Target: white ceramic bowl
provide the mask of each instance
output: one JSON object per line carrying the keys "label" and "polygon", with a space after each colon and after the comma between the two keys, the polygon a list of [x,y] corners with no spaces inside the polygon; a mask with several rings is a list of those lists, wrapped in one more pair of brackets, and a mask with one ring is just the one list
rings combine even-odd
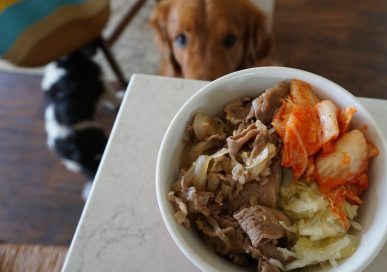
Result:
{"label": "white ceramic bowl", "polygon": [[[346,90],[329,80],[309,72],[283,67],[260,67],[239,71],[220,78],[208,84],[192,96],[180,109],[170,124],[162,142],[157,161],[156,178],[156,188],[159,207],[166,226],[172,238],[183,253],[200,271],[221,271],[226,272],[247,271],[216,255],[211,249],[207,248],[195,232],[180,225],[174,219],[174,209],[167,197],[171,184],[177,179],[179,171],[179,162],[183,145],[182,141],[185,128],[196,112],[203,112],[210,115],[220,112],[225,104],[233,98],[247,95],[257,96],[267,88],[272,87],[281,80],[287,80],[296,78],[310,83],[320,98],[329,98],[341,107],[350,105],[356,107],[357,112],[352,123],[354,127],[363,128],[367,123],[366,137],[374,143],[380,150],[379,156],[373,159],[369,171],[370,186],[364,197],[365,203],[361,208],[357,219],[363,227],[362,231],[355,233],[362,239],[355,253],[330,271],[356,272],[364,270],[372,261],[384,245],[387,233],[387,189],[386,144],[382,133],[373,118],[361,104]],[[320,267],[317,271],[324,271]]]}

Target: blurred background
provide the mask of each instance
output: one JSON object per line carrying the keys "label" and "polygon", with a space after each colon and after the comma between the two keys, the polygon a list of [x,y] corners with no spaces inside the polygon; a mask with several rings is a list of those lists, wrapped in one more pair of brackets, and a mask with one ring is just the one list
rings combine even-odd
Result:
{"label": "blurred background", "polygon": [[[43,96],[40,88],[44,67],[30,68],[17,67],[4,60],[0,60],[0,240],[7,243],[28,244],[58,245],[67,247],[70,243],[82,211],[84,203],[80,196],[86,178],[82,175],[70,172],[62,164],[55,154],[47,148],[43,112]],[[273,3],[272,21],[275,44],[272,57],[281,65],[307,70],[325,77],[339,84],[357,96],[387,99],[387,1],[383,0],[357,1],[343,0],[278,0]],[[153,42],[153,34],[148,24],[149,17],[156,1],[152,0],[139,1],[135,0],[110,0],[111,11],[108,22],[103,28],[101,36],[106,38],[109,51],[117,61],[125,79],[129,80],[133,73],[158,74],[160,61],[158,49]],[[122,89],[120,82],[104,54],[99,52],[95,60],[100,64],[109,83],[117,90]],[[97,116],[108,134],[111,130],[116,113],[105,109],[99,112]],[[0,7],[12,1],[1,0]]]}

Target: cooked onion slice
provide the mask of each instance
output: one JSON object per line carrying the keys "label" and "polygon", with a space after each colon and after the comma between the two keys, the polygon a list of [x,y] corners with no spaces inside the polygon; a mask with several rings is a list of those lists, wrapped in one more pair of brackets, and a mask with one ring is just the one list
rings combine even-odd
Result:
{"label": "cooked onion slice", "polygon": [[222,132],[221,131],[221,130],[215,119],[205,114],[201,113],[197,113],[194,118],[193,126],[194,132],[197,138],[201,140],[203,140],[210,137],[210,136],[215,135]]}
{"label": "cooked onion slice", "polygon": [[224,250],[225,254],[229,252],[231,249],[231,244],[230,240],[225,234],[218,224],[218,223],[213,217],[209,216],[207,219],[207,221],[213,228],[217,237],[221,239],[225,246]]}
{"label": "cooked onion slice", "polygon": [[186,182],[187,186],[191,186],[192,185],[196,188],[198,192],[204,191],[206,187],[207,177],[207,173],[209,166],[209,164],[212,159],[219,158],[223,156],[229,152],[227,148],[221,148],[221,149],[217,151],[217,152],[210,156],[206,155],[200,155],[187,171],[183,177]]}
{"label": "cooked onion slice", "polygon": [[254,158],[249,158],[246,165],[246,169],[247,169],[251,179],[257,179],[258,177],[264,169],[266,169],[268,165],[271,160],[276,154],[276,148],[274,144],[270,143],[269,143],[264,146],[264,147],[260,153]]}

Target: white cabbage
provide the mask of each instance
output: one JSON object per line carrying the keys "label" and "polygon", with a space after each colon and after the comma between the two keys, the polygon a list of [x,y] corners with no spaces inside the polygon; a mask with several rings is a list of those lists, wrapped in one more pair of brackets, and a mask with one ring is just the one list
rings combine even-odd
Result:
{"label": "white cabbage", "polygon": [[291,81],[290,88],[290,96],[295,105],[306,106],[317,104],[319,100],[317,96],[314,93],[310,85],[306,82],[300,80],[294,79]]}
{"label": "white cabbage", "polygon": [[[297,268],[303,267],[309,265],[328,261],[333,265],[340,259],[348,256],[353,253],[357,246],[359,240],[354,236],[348,235],[346,230],[331,211],[329,201],[321,193],[316,183],[307,184],[303,182],[293,182],[282,188],[282,200],[281,205],[284,210],[293,221],[299,238],[294,246],[290,250],[284,249],[280,250],[285,258],[289,255],[298,258],[284,267],[286,271]],[[357,215],[358,206],[345,202],[345,210],[349,219],[354,219]],[[358,223],[351,220],[351,226],[357,229],[361,227]]]}
{"label": "white cabbage", "polygon": [[310,218],[298,220],[296,224],[299,234],[300,235],[309,237],[311,241],[321,240],[329,237],[333,237],[345,234],[346,230],[339,222],[336,217],[332,214],[328,206],[325,210],[318,213],[314,216]]}
{"label": "white cabbage", "polygon": [[333,180],[338,181],[346,181],[355,177],[366,170],[368,158],[367,145],[366,140],[363,134],[360,130],[352,130],[338,139],[334,146],[335,151],[327,155],[320,155],[316,160],[316,169],[321,183],[328,182]]}
{"label": "white cabbage", "polygon": [[359,242],[358,238],[352,235],[347,234],[342,236],[324,240],[320,241],[311,241],[306,238],[299,238],[297,242],[292,249],[292,252],[294,252],[297,259],[284,266],[286,272],[287,271],[299,268],[309,265],[321,263],[328,261],[330,264],[335,265],[337,264],[336,260],[348,257],[355,251],[357,247]]}
{"label": "white cabbage", "polygon": [[[306,236],[313,241],[342,235],[347,232],[336,217],[331,211],[329,201],[321,193],[316,182],[308,185],[302,182],[297,183],[292,183],[289,185],[282,188],[282,207],[287,214],[294,220],[299,235]],[[345,202],[345,210],[349,219],[352,219],[357,216],[357,212],[358,206]]]}
{"label": "white cabbage", "polygon": [[328,200],[321,194],[318,187],[316,183],[313,183],[309,186],[301,181],[297,183],[290,183],[288,186],[282,187],[282,196],[283,208],[291,217],[295,219],[304,218],[308,218],[314,216],[317,212],[321,211],[326,210],[329,204]]}
{"label": "white cabbage", "polygon": [[334,103],[332,101],[328,100],[323,100],[317,104],[318,113],[322,130],[322,138],[321,140],[323,144],[324,144],[336,138],[339,134],[339,128],[337,118],[337,113],[338,109]]}
{"label": "white cabbage", "polygon": [[344,203],[344,208],[348,218],[350,219],[354,219],[357,215],[359,206],[357,205],[352,205],[347,202]]}

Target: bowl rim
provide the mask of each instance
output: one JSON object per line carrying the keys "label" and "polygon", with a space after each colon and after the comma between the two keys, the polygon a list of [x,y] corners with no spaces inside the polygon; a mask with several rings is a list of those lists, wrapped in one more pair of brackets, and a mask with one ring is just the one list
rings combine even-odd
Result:
{"label": "bowl rim", "polygon": [[[162,218],[169,234],[178,247],[191,262],[195,266],[202,271],[216,271],[213,267],[209,267],[207,263],[189,246],[179,232],[175,230],[175,226],[172,225],[171,221],[176,219],[169,214],[164,204],[165,202],[169,202],[166,195],[161,190],[160,186],[161,182],[160,178],[161,162],[162,158],[166,151],[165,143],[172,133],[174,125],[180,117],[181,113],[185,111],[189,104],[198,97],[203,95],[207,90],[212,88],[222,82],[227,81],[241,77],[245,77],[250,74],[271,73],[275,77],[279,77],[284,74],[289,74],[289,78],[298,78],[293,74],[303,75],[303,77],[310,77],[316,80],[325,82],[335,88],[334,89],[344,93],[353,99],[356,109],[361,109],[363,115],[375,125],[374,128],[376,135],[380,136],[382,146],[379,148],[385,153],[387,142],[385,137],[378,124],[373,117],[363,105],[358,101],[354,95],[336,83],[326,78],[314,73],[296,68],[275,66],[265,66],[261,67],[256,67],[237,71],[223,76],[205,85],[188,98],[185,102],[179,109],[169,124],[161,142],[157,158],[156,169],[156,193],[157,201]],[[363,271],[373,261],[382,249],[387,239],[387,222],[383,225],[384,229],[380,239],[368,254],[360,266],[353,268],[353,271]]]}

